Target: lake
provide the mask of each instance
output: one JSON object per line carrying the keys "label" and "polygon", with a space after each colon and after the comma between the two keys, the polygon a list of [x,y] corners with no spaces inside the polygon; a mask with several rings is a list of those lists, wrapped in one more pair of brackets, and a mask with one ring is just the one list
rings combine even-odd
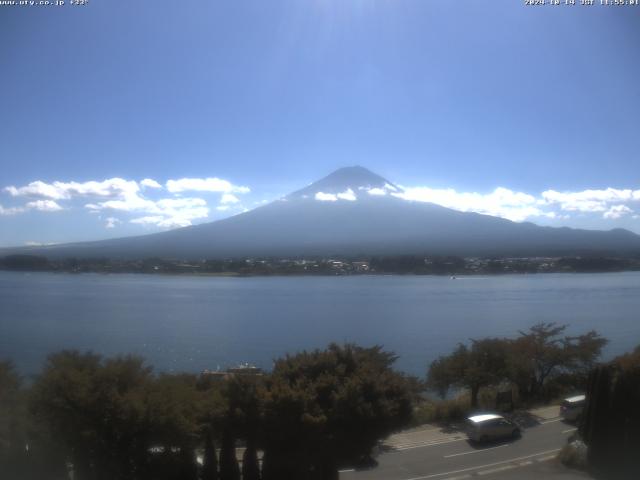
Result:
{"label": "lake", "polygon": [[0,359],[11,358],[25,376],[39,371],[47,354],[64,348],[89,349],[103,354],[134,353],[144,356],[157,370],[195,372],[247,362],[269,369],[274,358],[292,352],[324,346],[330,342],[354,342],[366,346],[381,344],[400,355],[397,367],[412,374],[424,375],[428,363],[441,354],[449,353],[457,343],[486,336],[516,336],[519,331],[541,321],[569,324],[569,334],[595,329],[611,341],[604,354],[607,358],[640,345],[640,273],[510,275],[481,277],[392,276],[298,277],[261,277],[239,278],[115,274],[111,275],[0,272]]}

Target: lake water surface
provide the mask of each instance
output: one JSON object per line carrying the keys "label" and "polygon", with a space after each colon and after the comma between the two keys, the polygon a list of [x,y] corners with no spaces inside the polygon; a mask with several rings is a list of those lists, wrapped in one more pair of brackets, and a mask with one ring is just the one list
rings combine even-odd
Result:
{"label": "lake water surface", "polygon": [[23,374],[37,373],[48,353],[66,348],[90,349],[103,354],[134,353],[142,355],[159,370],[196,372],[206,368],[213,369],[246,361],[269,369],[273,359],[288,352],[324,346],[331,341],[351,341],[367,346],[381,344],[399,354],[398,368],[422,376],[429,362],[441,354],[449,353],[457,342],[488,336],[514,336],[538,321],[568,323],[570,333],[581,333],[594,328],[611,341],[604,354],[608,357],[626,351],[640,343],[640,273],[590,274],[553,274],[450,278],[429,276],[274,277],[226,278],[125,274],[109,275],[0,272],[0,359],[11,357]]}

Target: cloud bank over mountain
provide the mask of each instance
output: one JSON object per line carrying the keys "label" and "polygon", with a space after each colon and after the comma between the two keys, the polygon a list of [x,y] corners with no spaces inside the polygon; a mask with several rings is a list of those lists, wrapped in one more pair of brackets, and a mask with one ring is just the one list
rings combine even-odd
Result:
{"label": "cloud bank over mountain", "polygon": [[[528,222],[515,222],[505,217],[526,218],[557,213],[550,208],[564,209],[593,205],[599,214],[613,221],[632,212],[631,208],[619,202],[622,194],[628,201],[634,201],[633,193],[591,191],[587,194],[575,192],[542,197],[500,188],[487,194],[396,185],[363,167],[344,167],[303,188],[257,208],[212,222],[191,225],[195,220],[208,217],[210,205],[203,197],[181,196],[195,189],[202,194],[204,190],[216,196],[217,209],[241,208],[243,196],[251,190],[217,178],[168,180],[163,190],[149,186],[162,197],[151,199],[137,181],[112,179],[103,182],[36,184],[9,188],[9,192],[30,197],[37,191],[63,202],[78,197],[83,203],[83,208],[91,212],[109,212],[104,226],[113,231],[121,225],[123,215],[128,214],[130,223],[163,227],[171,230],[147,235],[38,247],[26,247],[28,252],[52,256],[135,258],[158,257],[192,259],[284,256],[379,255],[429,254],[475,256],[552,256],[602,253],[625,254],[640,254],[640,237],[625,229],[601,231],[545,227]],[[35,202],[55,201],[41,198]]]}
{"label": "cloud bank over mountain", "polygon": [[[11,217],[34,211],[42,213],[59,214],[64,211],[82,221],[82,212],[99,216],[105,229],[114,231],[126,224],[151,229],[170,229],[188,226],[244,212],[267,201],[259,197],[260,187],[252,188],[217,177],[186,177],[159,181],[150,177],[138,180],[115,177],[110,179],[85,181],[52,181],[35,180],[23,185],[6,185],[2,190],[4,198],[0,203],[0,217]],[[394,185],[377,177],[365,185],[356,186],[343,182],[328,188],[321,183],[312,191],[302,190],[299,196],[322,202],[356,202],[375,197],[393,197],[411,202],[431,203],[462,212],[480,213],[519,222],[528,221],[544,221],[558,226],[568,224],[575,218],[590,219],[603,228],[610,228],[620,221],[639,221],[640,190],[613,188],[594,189],[590,188],[578,191],[561,191],[550,189],[537,193],[519,191],[500,186],[488,192],[460,191],[450,188],[437,188],[421,185]]]}

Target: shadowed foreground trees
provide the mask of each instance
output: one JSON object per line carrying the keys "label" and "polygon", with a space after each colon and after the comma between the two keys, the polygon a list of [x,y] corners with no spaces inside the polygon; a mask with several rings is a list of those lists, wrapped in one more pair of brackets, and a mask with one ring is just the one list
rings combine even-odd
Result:
{"label": "shadowed foreground trees", "polygon": [[470,347],[460,343],[453,353],[439,358],[430,365],[427,376],[427,384],[444,398],[451,387],[468,389],[471,395],[471,406],[475,408],[478,404],[478,393],[482,387],[497,386],[505,382],[517,386],[520,398],[525,401],[537,399],[547,400],[559,393],[561,388],[585,388],[589,371],[596,363],[607,341],[593,330],[578,336],[563,336],[566,326],[552,323],[539,323],[522,333],[516,339],[494,338],[471,340]]}
{"label": "shadowed foreground trees", "polygon": [[347,462],[367,457],[377,441],[407,424],[411,416],[413,390],[407,378],[391,369],[396,357],[378,347],[366,349],[352,345],[340,346],[333,344],[326,350],[289,356],[276,362],[273,373],[270,378],[265,403],[265,480],[310,479],[338,479],[338,466]]}
{"label": "shadowed foreground trees", "polygon": [[609,364],[597,367],[590,373],[587,392],[587,401],[583,421],[580,427],[580,433],[588,447],[588,459],[589,467],[597,478],[612,480],[629,480],[637,478],[640,471],[640,402],[640,345],[634,352],[619,357]]}
{"label": "shadowed foreground trees", "polygon": [[28,473],[27,453],[25,448],[28,434],[28,426],[26,422],[24,399],[24,395],[21,389],[22,380],[17,374],[12,363],[4,360],[0,365],[0,471],[2,475],[9,474],[17,478]]}
{"label": "shadowed foreground trees", "polygon": [[[31,387],[25,389],[10,363],[0,363],[0,469],[3,480],[62,480],[72,469],[75,480],[181,480],[336,479],[339,465],[366,457],[379,440],[407,424],[410,418],[415,383],[391,369],[396,357],[378,347],[363,348],[352,345],[330,345],[327,349],[301,353],[278,360],[272,374],[263,376],[236,376],[215,380],[188,374],[155,375],[141,358],[130,356],[105,359],[95,354],[66,351],[51,355]],[[236,446],[245,447],[241,469],[237,457]],[[258,459],[258,450],[265,451],[262,466]]]}
{"label": "shadowed foreground trees", "polygon": [[19,412],[20,406],[20,389],[21,381],[16,372],[11,362],[4,361],[0,363],[0,465],[8,465],[10,459],[18,454],[17,450],[20,450],[20,438],[22,435],[17,431],[21,428],[17,423],[20,416]]}

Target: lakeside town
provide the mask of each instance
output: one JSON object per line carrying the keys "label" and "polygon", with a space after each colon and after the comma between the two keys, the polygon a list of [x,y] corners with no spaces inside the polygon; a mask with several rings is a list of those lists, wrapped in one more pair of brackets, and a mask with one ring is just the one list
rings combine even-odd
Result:
{"label": "lakeside town", "polygon": [[0,270],[64,272],[71,273],[126,273],[216,275],[228,276],[295,275],[360,275],[383,274],[444,275],[530,274],[537,273],[585,273],[635,271],[640,270],[640,258],[585,256],[563,257],[520,257],[496,258],[441,256],[394,256],[355,258],[338,257],[326,258],[270,258],[208,259],[187,260],[151,258],[134,260],[99,258],[88,259],[70,258],[56,260],[40,256],[26,255],[11,255],[0,259]]}

